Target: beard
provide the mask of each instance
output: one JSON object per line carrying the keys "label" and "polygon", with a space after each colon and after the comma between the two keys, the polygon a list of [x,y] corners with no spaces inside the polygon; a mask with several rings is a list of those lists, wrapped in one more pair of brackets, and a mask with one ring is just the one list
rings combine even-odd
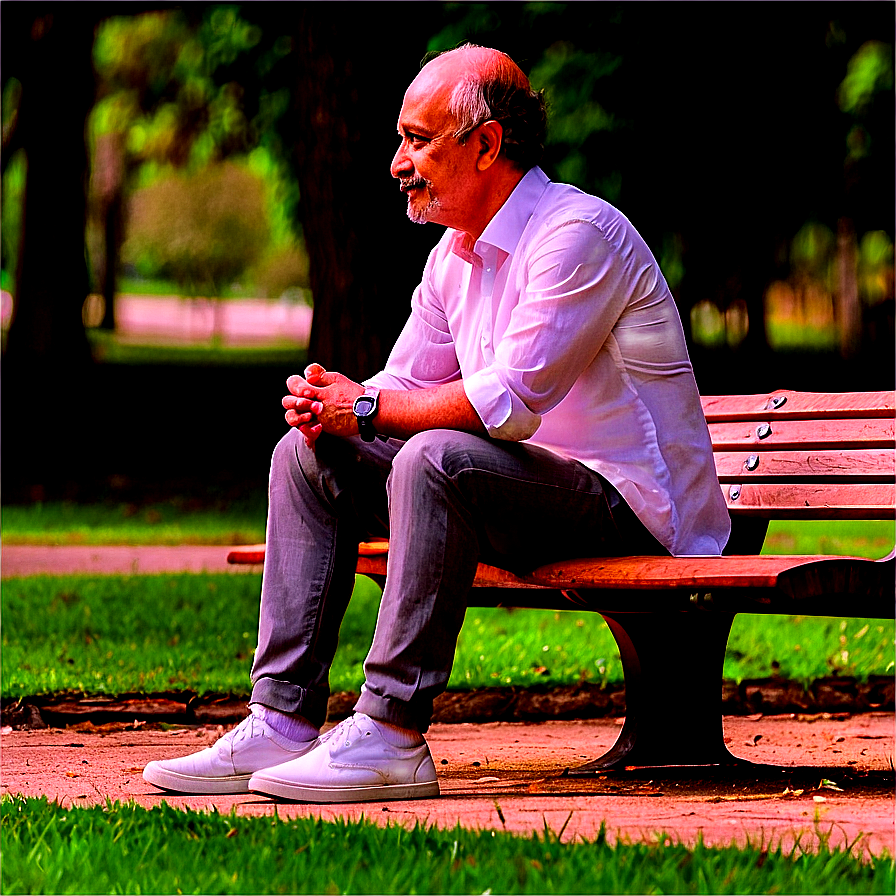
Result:
{"label": "beard", "polygon": [[432,192],[433,183],[419,176],[401,181],[402,189],[418,189],[426,186],[429,194],[429,200],[423,207],[415,206],[413,197],[408,194],[407,216],[413,223],[424,224],[431,220],[433,214],[439,210],[441,206],[439,199]]}

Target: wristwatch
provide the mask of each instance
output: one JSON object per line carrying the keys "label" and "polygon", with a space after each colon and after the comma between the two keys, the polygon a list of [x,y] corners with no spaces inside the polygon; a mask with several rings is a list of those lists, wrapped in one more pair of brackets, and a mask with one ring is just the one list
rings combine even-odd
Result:
{"label": "wristwatch", "polygon": [[377,435],[372,421],[378,411],[378,405],[379,389],[375,387],[366,387],[364,393],[355,399],[353,405],[353,412],[357,420],[360,437],[366,442],[373,442]]}

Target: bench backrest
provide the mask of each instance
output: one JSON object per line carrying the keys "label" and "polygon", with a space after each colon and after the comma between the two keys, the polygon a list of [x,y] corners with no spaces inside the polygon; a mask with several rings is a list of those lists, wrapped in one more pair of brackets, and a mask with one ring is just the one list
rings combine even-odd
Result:
{"label": "bench backrest", "polygon": [[[821,393],[778,391],[759,395],[705,396],[702,401],[713,444],[717,471],[736,530],[751,530],[751,542],[733,552],[755,552],[759,520],[779,519],[896,519],[896,464],[893,392]],[[747,518],[757,521],[751,526],[741,521]]]}

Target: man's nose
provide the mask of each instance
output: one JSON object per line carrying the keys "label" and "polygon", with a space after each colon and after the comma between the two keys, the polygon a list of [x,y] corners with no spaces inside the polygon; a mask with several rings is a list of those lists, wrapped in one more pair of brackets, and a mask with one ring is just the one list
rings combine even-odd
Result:
{"label": "man's nose", "polygon": [[409,176],[413,171],[413,165],[406,151],[406,144],[403,139],[393,158],[390,168],[391,175],[395,178],[399,178]]}

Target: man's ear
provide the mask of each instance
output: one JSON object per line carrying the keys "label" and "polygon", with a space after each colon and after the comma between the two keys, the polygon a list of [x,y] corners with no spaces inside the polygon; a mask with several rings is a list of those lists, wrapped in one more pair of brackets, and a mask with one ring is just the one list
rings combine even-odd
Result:
{"label": "man's ear", "polygon": [[477,168],[482,171],[490,167],[497,159],[500,153],[503,139],[503,127],[498,121],[490,120],[483,123],[478,129],[476,137],[478,144]]}

